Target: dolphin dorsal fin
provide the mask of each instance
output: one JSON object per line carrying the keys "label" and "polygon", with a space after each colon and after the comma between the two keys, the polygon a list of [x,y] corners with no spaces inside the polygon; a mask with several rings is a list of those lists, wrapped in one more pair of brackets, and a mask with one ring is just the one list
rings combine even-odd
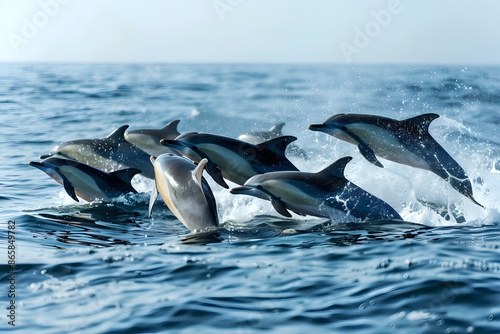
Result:
{"label": "dolphin dorsal fin", "polygon": [[130,183],[133,177],[137,174],[141,173],[143,172],[139,169],[135,168],[128,168],[120,170],[112,172],[111,172],[108,174],[116,176],[122,180],[127,183]]}
{"label": "dolphin dorsal fin", "polygon": [[193,176],[197,181],[200,186],[202,185],[202,176],[205,165],[208,163],[208,159],[204,158],[198,163],[198,164],[192,172]]}
{"label": "dolphin dorsal fin", "polygon": [[115,130],[110,134],[107,137],[107,138],[114,139],[118,141],[126,141],[125,138],[125,132],[129,125],[123,125]]}
{"label": "dolphin dorsal fin", "polygon": [[272,127],[271,127],[269,131],[280,135],[281,137],[282,133],[282,128],[284,127],[285,123],[280,123],[278,124],[277,124]]}
{"label": "dolphin dorsal fin", "polygon": [[428,133],[428,129],[431,122],[435,119],[441,116],[437,115],[439,114],[431,113],[427,113],[410,118],[403,121],[406,125],[419,129],[419,132],[424,133]]}
{"label": "dolphin dorsal fin", "polygon": [[179,137],[180,133],[177,129],[178,123],[179,125],[180,120],[174,120],[169,123],[164,127],[160,130],[162,134],[162,138],[170,138],[175,139],[178,135]]}
{"label": "dolphin dorsal fin", "polygon": [[257,145],[259,149],[266,149],[274,152],[280,155],[284,155],[287,147],[290,143],[296,140],[297,140],[297,138],[293,136],[283,136],[275,138],[274,138]]}
{"label": "dolphin dorsal fin", "polygon": [[348,156],[339,159],[334,162],[333,163],[322,170],[318,172],[318,174],[322,174],[326,176],[333,176],[337,177],[344,178],[344,171],[347,164],[348,163],[352,160],[352,157]]}

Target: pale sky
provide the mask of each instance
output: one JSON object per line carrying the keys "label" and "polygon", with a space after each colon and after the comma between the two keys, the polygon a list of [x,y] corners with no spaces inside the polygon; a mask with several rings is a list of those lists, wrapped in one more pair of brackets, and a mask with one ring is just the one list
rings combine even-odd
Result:
{"label": "pale sky", "polygon": [[31,0],[0,0],[0,62],[92,62],[259,63],[409,63],[500,65],[500,1],[496,0],[305,0]]}

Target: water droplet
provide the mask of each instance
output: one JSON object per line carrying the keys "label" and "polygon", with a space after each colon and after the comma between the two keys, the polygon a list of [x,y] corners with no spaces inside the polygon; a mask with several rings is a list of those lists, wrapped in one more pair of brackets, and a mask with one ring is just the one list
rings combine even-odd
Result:
{"label": "water droplet", "polygon": [[475,332],[473,331],[475,330],[473,326],[470,326],[466,328],[466,332],[469,333]]}
{"label": "water droplet", "polygon": [[489,315],[488,318],[489,321],[492,321],[494,317],[493,315]]}

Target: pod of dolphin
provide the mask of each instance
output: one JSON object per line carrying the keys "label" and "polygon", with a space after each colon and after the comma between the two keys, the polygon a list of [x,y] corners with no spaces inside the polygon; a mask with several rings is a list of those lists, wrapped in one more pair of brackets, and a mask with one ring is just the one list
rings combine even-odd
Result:
{"label": "pod of dolphin", "polygon": [[[267,131],[253,132],[242,135],[237,139],[206,133],[190,132],[182,134],[176,129],[180,120],[174,120],[161,129],[147,129],[127,131],[128,125],[120,127],[105,138],[76,140],[63,143],[57,146],[47,155],[41,155],[42,162],[29,162],[62,185],[69,196],[77,202],[81,198],[87,201],[106,200],[128,193],[136,193],[130,182],[136,174],[155,180],[155,187],[150,194],[149,217],[159,192],[170,210],[190,231],[198,232],[216,229],[219,224],[216,202],[210,186],[202,175],[204,170],[222,187],[229,188],[226,179],[241,186],[230,189],[230,193],[247,195],[270,201],[273,208],[283,216],[292,217],[291,211],[299,215],[309,215],[334,219],[350,216],[362,220],[403,219],[390,205],[346,179],[343,171],[352,157],[342,157],[317,173],[299,171],[286,156],[285,152],[307,159],[307,153],[295,145],[289,145],[298,138],[282,134],[283,122]],[[482,207],[474,198],[471,183],[465,171],[429,133],[429,124],[440,115],[434,114],[424,114],[401,121],[381,116],[357,114],[335,114],[322,123],[309,125],[309,130],[322,132],[355,145],[364,158],[374,165],[384,168],[378,157],[420,169],[431,171],[449,183],[456,190],[476,204]]]}

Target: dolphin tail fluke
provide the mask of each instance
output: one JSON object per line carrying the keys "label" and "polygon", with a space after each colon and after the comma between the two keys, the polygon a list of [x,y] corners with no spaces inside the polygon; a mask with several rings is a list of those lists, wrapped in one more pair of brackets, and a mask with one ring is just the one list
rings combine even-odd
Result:
{"label": "dolphin tail fluke", "polygon": [[471,199],[472,202],[481,207],[484,209],[485,209],[485,206],[484,206],[475,200],[475,199],[471,194],[470,196],[466,196],[470,199]]}
{"label": "dolphin tail fluke", "polygon": [[292,216],[288,210],[287,211],[286,205],[284,202],[277,198],[272,198],[271,201],[271,203],[273,207],[277,212],[286,217],[292,217]]}
{"label": "dolphin tail fluke", "polygon": [[476,201],[474,197],[473,196],[472,186],[469,180],[469,179],[462,180],[452,177],[449,180],[449,181],[452,187],[462,194],[467,197],[474,203],[479,206],[483,208],[485,208],[483,205]]}

